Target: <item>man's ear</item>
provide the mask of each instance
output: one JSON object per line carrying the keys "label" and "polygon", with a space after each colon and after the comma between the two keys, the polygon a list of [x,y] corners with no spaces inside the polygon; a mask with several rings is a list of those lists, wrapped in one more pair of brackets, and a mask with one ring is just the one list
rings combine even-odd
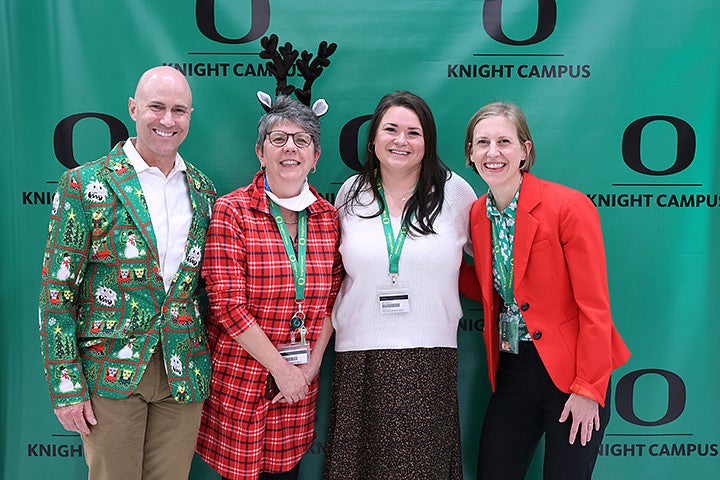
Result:
{"label": "man's ear", "polygon": [[137,104],[134,98],[133,97],[129,97],[128,102],[128,108],[129,114],[132,119],[136,121],[137,108]]}

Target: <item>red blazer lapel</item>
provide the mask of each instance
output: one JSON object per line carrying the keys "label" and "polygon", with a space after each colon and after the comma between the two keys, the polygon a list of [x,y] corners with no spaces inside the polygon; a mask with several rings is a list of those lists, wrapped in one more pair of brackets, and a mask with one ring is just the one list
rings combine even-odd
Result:
{"label": "red blazer lapel", "polygon": [[514,262],[514,285],[516,286],[520,284],[526,271],[531,250],[539,224],[539,220],[533,216],[532,212],[541,202],[540,194],[538,186],[537,178],[526,172],[523,177],[516,216],[516,221],[513,250]]}

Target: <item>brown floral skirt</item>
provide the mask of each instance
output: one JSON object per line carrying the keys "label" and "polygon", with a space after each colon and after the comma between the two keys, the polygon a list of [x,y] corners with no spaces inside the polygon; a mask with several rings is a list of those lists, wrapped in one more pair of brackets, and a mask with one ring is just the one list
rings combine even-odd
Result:
{"label": "brown floral skirt", "polygon": [[457,393],[457,350],[452,348],[417,348],[413,349],[336,352],[331,399],[323,480],[463,480]]}

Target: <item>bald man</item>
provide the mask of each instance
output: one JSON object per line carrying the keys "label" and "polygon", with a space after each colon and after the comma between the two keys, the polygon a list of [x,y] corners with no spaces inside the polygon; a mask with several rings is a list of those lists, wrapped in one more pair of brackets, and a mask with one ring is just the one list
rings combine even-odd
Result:
{"label": "bald man", "polygon": [[116,145],[107,155],[63,174],[54,197],[44,258],[39,309],[40,335],[45,371],[55,414],[66,430],[81,433],[90,479],[187,479],[196,442],[203,402],[209,393],[210,359],[198,288],[199,273],[206,232],[216,194],[212,183],[205,175],[179,155],[178,150],[188,133],[193,110],[191,90],[184,76],[171,67],[154,67],[143,74],[128,104],[129,113],[136,126],[136,136]]}

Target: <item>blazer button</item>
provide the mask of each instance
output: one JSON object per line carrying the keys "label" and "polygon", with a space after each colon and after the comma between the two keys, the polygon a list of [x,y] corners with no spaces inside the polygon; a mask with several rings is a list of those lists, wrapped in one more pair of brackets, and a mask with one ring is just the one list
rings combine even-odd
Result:
{"label": "blazer button", "polygon": [[532,336],[534,340],[539,340],[542,336],[542,332],[540,331],[535,331]]}
{"label": "blazer button", "polygon": [[530,307],[529,303],[523,303],[520,307],[521,310],[523,311],[527,311]]}

